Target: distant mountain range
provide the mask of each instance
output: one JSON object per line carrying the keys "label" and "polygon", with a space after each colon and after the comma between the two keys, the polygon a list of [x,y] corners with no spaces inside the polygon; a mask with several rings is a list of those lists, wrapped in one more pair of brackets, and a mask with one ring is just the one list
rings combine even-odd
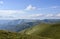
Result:
{"label": "distant mountain range", "polygon": [[37,25],[43,23],[51,24],[60,23],[60,19],[48,19],[40,20],[36,20],[24,19],[19,19],[15,20],[0,20],[0,30],[5,30],[9,31],[18,32],[27,28],[29,28],[35,25]]}

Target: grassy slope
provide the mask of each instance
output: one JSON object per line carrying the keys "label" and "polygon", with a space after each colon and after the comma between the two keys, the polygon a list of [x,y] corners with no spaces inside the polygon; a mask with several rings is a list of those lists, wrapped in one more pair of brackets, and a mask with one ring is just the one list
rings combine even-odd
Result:
{"label": "grassy slope", "polygon": [[39,24],[41,25],[37,25],[30,28],[22,31],[23,32],[18,33],[5,31],[0,30],[0,39],[60,39],[60,24]]}
{"label": "grassy slope", "polygon": [[55,25],[51,25],[51,27],[50,27],[45,31],[38,35],[40,35],[44,37],[50,37],[56,39],[60,39],[60,24],[53,24]]}
{"label": "grassy slope", "polygon": [[19,33],[12,32],[4,31],[0,30],[0,39],[49,39],[47,38],[43,38],[38,36],[30,35],[23,34]]}
{"label": "grassy slope", "polygon": [[11,32],[0,30],[0,39],[15,39],[17,36],[17,34],[13,32],[14,33]]}
{"label": "grassy slope", "polygon": [[34,35],[42,37],[46,37],[54,39],[60,39],[60,24],[42,24],[35,26],[31,28],[27,29],[21,32],[29,35]]}

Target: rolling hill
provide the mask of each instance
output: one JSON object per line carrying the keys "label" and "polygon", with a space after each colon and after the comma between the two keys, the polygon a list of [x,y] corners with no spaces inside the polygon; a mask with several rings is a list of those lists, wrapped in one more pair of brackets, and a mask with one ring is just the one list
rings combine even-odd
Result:
{"label": "rolling hill", "polygon": [[25,30],[24,30],[19,33],[24,33],[29,35],[33,35],[37,36],[50,38],[53,39],[60,39],[60,23],[56,23],[58,24],[41,24],[37,25]]}
{"label": "rolling hill", "polygon": [[0,30],[0,39],[49,39],[45,37],[42,37],[31,35],[24,34],[13,32],[6,31]]}

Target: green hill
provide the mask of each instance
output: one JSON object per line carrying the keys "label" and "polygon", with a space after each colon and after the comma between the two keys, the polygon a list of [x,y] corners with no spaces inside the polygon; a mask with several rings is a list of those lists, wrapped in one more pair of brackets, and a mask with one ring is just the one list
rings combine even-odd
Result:
{"label": "green hill", "polygon": [[21,32],[22,33],[28,34],[29,35],[33,35],[37,36],[50,38],[55,39],[60,39],[60,24],[39,24],[41,25],[37,25],[33,27],[32,27]]}
{"label": "green hill", "polygon": [[0,30],[0,39],[60,39],[60,24],[49,24],[41,23],[41,24],[34,26],[30,28],[29,28],[17,33],[18,32],[12,32]]}
{"label": "green hill", "polygon": [[0,30],[0,39],[49,39],[47,38],[44,37],[44,38],[37,36],[24,34],[25,33],[21,34],[23,33],[19,33],[11,32]]}

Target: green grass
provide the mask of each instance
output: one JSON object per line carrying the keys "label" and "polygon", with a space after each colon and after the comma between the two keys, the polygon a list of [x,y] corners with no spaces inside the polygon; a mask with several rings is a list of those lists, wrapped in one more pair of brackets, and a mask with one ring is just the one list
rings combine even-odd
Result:
{"label": "green grass", "polygon": [[11,32],[0,30],[0,39],[47,39],[49,38],[44,38],[37,36],[33,35],[29,35],[20,33]]}
{"label": "green grass", "polygon": [[59,23],[57,24],[43,24],[37,25],[28,29],[27,29],[23,31],[22,30],[22,34],[24,31],[25,34],[38,36],[43,37],[45,37],[55,39],[60,39],[60,24]]}
{"label": "green grass", "polygon": [[44,31],[52,25],[50,24],[40,24],[35,26],[34,26],[28,29],[21,31],[21,33],[30,34],[36,34],[40,33]]}
{"label": "green grass", "polygon": [[41,35],[43,37],[48,37],[56,39],[60,39],[60,24],[53,24],[55,25],[51,25],[51,27],[50,27],[46,30],[40,34],[38,35]]}
{"label": "green grass", "polygon": [[37,25],[30,28],[24,30],[18,33],[16,32],[12,32],[0,30],[0,39],[60,39],[60,24],[46,24],[42,23],[42,24]]}

